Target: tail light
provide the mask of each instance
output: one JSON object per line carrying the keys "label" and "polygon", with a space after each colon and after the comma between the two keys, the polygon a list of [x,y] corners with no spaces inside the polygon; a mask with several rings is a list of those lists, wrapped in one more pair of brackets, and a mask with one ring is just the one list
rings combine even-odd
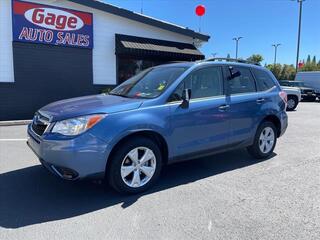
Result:
{"label": "tail light", "polygon": [[280,98],[282,99],[286,106],[287,108],[287,93],[283,91],[280,91],[279,94]]}

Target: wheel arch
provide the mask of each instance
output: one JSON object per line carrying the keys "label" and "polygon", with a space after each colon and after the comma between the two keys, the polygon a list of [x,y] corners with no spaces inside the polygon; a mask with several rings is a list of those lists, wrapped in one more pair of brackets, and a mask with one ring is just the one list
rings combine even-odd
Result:
{"label": "wheel arch", "polygon": [[293,94],[288,94],[287,97],[289,98],[290,97],[294,98],[298,101],[299,101],[299,97],[297,95]]}
{"label": "wheel arch", "polygon": [[277,132],[277,137],[280,137],[281,133],[281,122],[279,118],[275,115],[269,115],[265,117],[262,121],[263,122],[267,121],[271,122],[275,125]]}
{"label": "wheel arch", "polygon": [[123,144],[131,139],[138,137],[144,137],[148,138],[156,143],[159,147],[161,151],[162,159],[163,164],[166,165],[168,162],[168,146],[167,142],[163,136],[159,133],[153,130],[141,130],[129,134],[125,136],[124,136],[119,140],[117,142],[112,148],[108,157],[108,159],[106,165],[106,174],[107,172],[108,166],[110,163],[109,159],[112,158],[113,155],[121,146]]}

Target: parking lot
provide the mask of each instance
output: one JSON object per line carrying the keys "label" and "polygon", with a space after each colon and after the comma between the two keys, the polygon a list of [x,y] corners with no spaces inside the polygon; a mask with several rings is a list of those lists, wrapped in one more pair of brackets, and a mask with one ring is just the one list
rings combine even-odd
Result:
{"label": "parking lot", "polygon": [[26,145],[26,126],[0,127],[0,239],[128,239],[309,239],[320,239],[320,103],[300,103],[296,111],[289,113],[289,126],[285,135],[279,139],[273,158],[256,163],[244,150],[234,151],[166,167],[158,184],[146,193],[134,196],[122,196],[109,189],[104,189],[102,184],[87,181],[71,183],[62,181],[53,176],[40,166],[35,156]]}

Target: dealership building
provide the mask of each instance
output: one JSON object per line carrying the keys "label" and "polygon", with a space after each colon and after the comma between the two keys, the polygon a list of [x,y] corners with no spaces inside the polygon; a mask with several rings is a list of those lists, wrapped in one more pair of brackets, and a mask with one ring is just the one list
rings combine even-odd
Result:
{"label": "dealership building", "polygon": [[0,0],[0,120],[25,119],[30,119],[35,111],[48,103],[62,99],[100,93],[104,90],[119,84],[145,68],[173,61],[193,61],[203,59],[203,55],[198,49],[201,45],[209,40],[209,36],[194,31],[186,28],[114,6],[101,1],[89,0],[30,0],[26,1],[14,0]]}

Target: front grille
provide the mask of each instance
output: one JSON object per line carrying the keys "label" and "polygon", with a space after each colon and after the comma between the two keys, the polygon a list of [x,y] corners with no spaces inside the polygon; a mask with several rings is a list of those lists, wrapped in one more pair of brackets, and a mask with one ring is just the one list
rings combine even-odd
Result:
{"label": "front grille", "polygon": [[37,113],[34,118],[32,124],[32,129],[37,135],[42,136],[48,126],[48,122],[46,117],[42,116],[38,113]]}
{"label": "front grille", "polygon": [[32,125],[32,129],[37,135],[42,136],[47,127],[47,125],[45,124],[38,124],[33,122]]}
{"label": "front grille", "polygon": [[312,90],[303,90],[302,93],[309,94],[307,93],[311,93],[311,94],[315,92]]}

